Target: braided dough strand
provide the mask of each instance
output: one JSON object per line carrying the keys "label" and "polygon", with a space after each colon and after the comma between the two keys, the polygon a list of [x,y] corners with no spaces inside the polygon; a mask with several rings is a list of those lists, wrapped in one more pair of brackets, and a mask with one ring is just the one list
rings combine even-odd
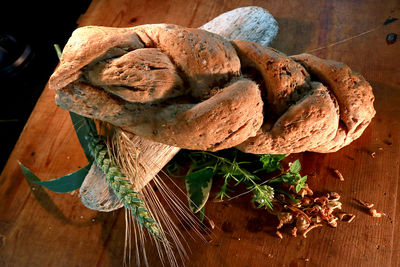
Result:
{"label": "braided dough strand", "polygon": [[326,152],[336,151],[361,135],[375,114],[372,89],[365,79],[342,63],[320,59],[306,54],[289,57],[280,52],[253,42],[236,40],[229,41],[216,34],[199,29],[194,29],[168,24],[155,24],[128,28],[116,28],[89,26],[80,28],[75,31],[64,49],[60,65],[50,79],[49,86],[56,90],[56,103],[63,108],[85,116],[105,121],[150,140],[182,148],[214,151],[234,147],[249,153],[292,153],[305,151]]}

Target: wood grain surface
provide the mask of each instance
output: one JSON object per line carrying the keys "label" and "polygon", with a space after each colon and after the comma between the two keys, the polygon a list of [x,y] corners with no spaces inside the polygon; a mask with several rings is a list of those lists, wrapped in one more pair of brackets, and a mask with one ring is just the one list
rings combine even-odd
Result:
{"label": "wood grain surface", "polygon": [[[208,202],[206,215],[216,223],[211,243],[188,240],[193,252],[186,262],[187,266],[400,266],[400,206],[399,202],[400,148],[400,41],[390,45],[386,44],[386,36],[390,33],[400,34],[400,20],[384,25],[388,18],[400,18],[400,4],[399,0],[377,1],[373,0],[257,1],[192,1],[98,0],[92,2],[86,13],[79,20],[79,25],[133,26],[142,24],[168,22],[196,28],[219,14],[237,7],[255,5],[267,8],[279,23],[280,31],[272,46],[288,54],[294,54],[307,51],[320,57],[344,62],[364,76],[372,84],[376,98],[375,106],[377,115],[360,139],[336,153],[327,154],[307,153],[291,155],[290,159],[299,158],[304,166],[302,173],[309,175],[310,186],[318,192],[337,191],[342,195],[343,209],[358,216],[351,224],[339,223],[338,228],[321,227],[311,232],[306,239],[285,234],[282,240],[274,235],[277,222],[264,211],[251,208],[250,195],[222,203]],[[54,92],[46,88],[39,100],[16,145],[0,178],[0,266],[121,266],[123,260],[125,225],[123,210],[107,213],[88,210],[80,202],[76,192],[61,195],[27,183],[18,166],[17,159],[43,179],[51,179],[76,170],[87,163],[74,132],[68,113],[54,105]],[[357,203],[357,199],[375,203],[377,209],[386,213],[386,218],[372,218]],[[160,266],[155,249],[148,246],[149,266]],[[338,181],[331,168],[340,170],[346,181]],[[176,182],[182,184],[177,177]]]}

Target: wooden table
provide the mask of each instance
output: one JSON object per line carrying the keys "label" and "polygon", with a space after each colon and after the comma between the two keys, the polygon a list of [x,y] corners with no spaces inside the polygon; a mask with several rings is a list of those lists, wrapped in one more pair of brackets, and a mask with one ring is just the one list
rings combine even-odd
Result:
{"label": "wooden table", "polygon": [[[304,1],[192,1],[98,0],[92,2],[86,13],[79,20],[79,25],[135,26],[140,24],[168,22],[196,28],[221,13],[240,6],[257,5],[267,8],[277,20],[280,27],[279,35],[272,46],[288,54],[293,54],[308,51],[317,56],[344,62],[363,75],[373,86],[376,99],[375,105],[377,115],[360,139],[338,152],[329,154],[305,153],[290,156],[300,159],[303,165],[303,174],[308,174],[311,187],[316,191],[337,191],[342,195],[343,209],[358,216],[352,224],[340,223],[337,228],[321,227],[312,231],[307,238],[286,236],[281,240],[273,234],[277,222],[269,219],[265,211],[252,209],[247,196],[225,203],[208,202],[207,215],[216,223],[213,243],[189,241],[193,251],[186,265],[191,266],[400,266],[400,195],[399,191],[400,129],[400,41],[390,45],[386,43],[387,33],[400,33],[400,20],[384,25],[390,17],[400,17],[400,2],[396,0],[334,1],[326,0]],[[123,210],[110,213],[102,213],[86,209],[78,199],[77,192],[58,194],[27,183],[17,164],[18,159],[44,179],[54,178],[76,170],[87,163],[75,135],[68,113],[55,105],[53,92],[46,87],[22,133],[0,177],[0,266],[117,266],[122,264],[125,224]],[[386,213],[388,217],[372,218],[360,207],[356,199],[364,200],[375,203],[377,209]],[[150,266],[160,266],[154,250],[149,249]],[[331,168],[340,169],[346,180],[341,182],[332,173]],[[348,39],[335,45],[329,44]]]}

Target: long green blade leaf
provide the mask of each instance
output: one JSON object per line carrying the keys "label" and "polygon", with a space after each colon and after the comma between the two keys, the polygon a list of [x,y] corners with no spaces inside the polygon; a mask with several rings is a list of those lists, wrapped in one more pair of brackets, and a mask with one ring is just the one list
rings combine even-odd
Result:
{"label": "long green blade leaf", "polygon": [[94,159],[89,150],[88,145],[88,141],[86,140],[86,136],[88,136],[90,132],[94,135],[97,135],[96,126],[93,120],[82,116],[72,112],[70,112],[70,116],[80,143],[89,162],[93,162],[95,160]]}
{"label": "long green blade leaf", "polygon": [[199,212],[204,206],[208,200],[214,174],[214,170],[211,168],[206,168],[193,172],[185,177],[185,185],[189,199],[189,206],[192,212],[195,213]]}
{"label": "long green blade leaf", "polygon": [[42,181],[31,171],[22,164],[23,163],[18,162],[24,175],[27,180],[31,182],[42,186],[55,192],[59,193],[63,193],[70,192],[79,188],[80,187],[90,168],[90,164],[83,168],[70,174],[60,177],[56,179],[46,181]]}

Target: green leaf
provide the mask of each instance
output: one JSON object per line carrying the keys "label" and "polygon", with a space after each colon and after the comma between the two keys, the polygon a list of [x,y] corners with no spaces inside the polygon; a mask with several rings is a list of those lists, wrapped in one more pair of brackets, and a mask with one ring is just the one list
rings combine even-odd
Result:
{"label": "green leaf", "polygon": [[289,171],[292,173],[298,173],[301,169],[301,165],[299,160],[297,160],[293,162],[290,167]]}
{"label": "green leaf", "polygon": [[96,126],[93,120],[77,114],[72,112],[70,112],[70,116],[78,138],[84,152],[89,162],[93,162],[94,159],[89,150],[88,143],[86,136],[88,136],[90,132],[94,135],[98,135],[97,134]]}
{"label": "green leaf", "polygon": [[296,188],[296,193],[299,193],[301,189],[305,188],[306,186],[305,181],[306,183],[307,177],[308,176],[301,177],[299,174],[299,180],[297,181]]}
{"label": "green leaf", "polygon": [[204,222],[205,214],[205,206],[203,206],[200,211],[199,214],[199,218],[201,222]]}
{"label": "green leaf", "polygon": [[22,164],[23,163],[18,162],[24,175],[27,180],[31,182],[42,186],[55,192],[62,193],[70,192],[80,188],[80,187],[90,168],[91,164],[90,164],[83,168],[70,174],[61,177],[56,179],[46,181],[42,181],[31,171]]}
{"label": "green leaf", "polygon": [[61,60],[62,52],[60,46],[57,44],[53,44],[55,50],[59,60]]}
{"label": "green leaf", "polygon": [[189,200],[189,206],[192,212],[195,213],[199,212],[203,208],[205,204],[208,199],[212,183],[212,179],[215,173],[212,168],[205,168],[191,173],[185,177],[185,185],[187,192]]}
{"label": "green leaf", "polygon": [[281,166],[281,160],[287,155],[283,154],[284,155],[276,154],[277,155],[269,154],[264,154],[266,155],[262,155],[259,159],[263,166],[262,170],[266,171],[268,173],[272,172],[276,170],[279,170]]}
{"label": "green leaf", "polygon": [[302,188],[302,185],[299,183],[297,184],[295,190],[296,188],[296,193],[299,193]]}
{"label": "green leaf", "polygon": [[299,183],[302,183],[300,184],[305,185],[305,183],[307,180],[307,175],[303,176],[299,181]]}

